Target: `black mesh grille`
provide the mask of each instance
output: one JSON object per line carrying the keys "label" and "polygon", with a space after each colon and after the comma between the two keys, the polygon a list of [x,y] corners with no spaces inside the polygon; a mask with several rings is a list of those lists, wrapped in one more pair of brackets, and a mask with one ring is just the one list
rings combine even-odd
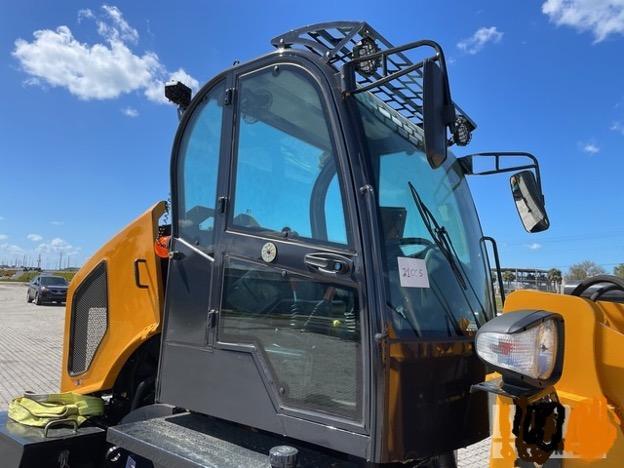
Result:
{"label": "black mesh grille", "polygon": [[75,292],[72,303],[69,370],[73,375],[85,372],[89,367],[96,351],[107,330],[108,319],[107,269],[105,263],[101,263],[91,272]]}

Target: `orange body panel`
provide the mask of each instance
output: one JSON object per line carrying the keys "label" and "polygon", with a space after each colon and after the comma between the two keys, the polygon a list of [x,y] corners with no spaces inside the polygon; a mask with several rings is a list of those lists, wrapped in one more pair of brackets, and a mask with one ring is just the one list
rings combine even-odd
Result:
{"label": "orange body panel", "polygon": [[[622,421],[624,400],[624,305],[606,302],[593,302],[585,298],[525,290],[512,293],[505,303],[505,313],[529,309],[544,310],[561,314],[565,322],[565,343],[563,373],[555,388],[561,402],[566,407],[566,419],[564,425],[564,453],[553,457],[561,458],[562,466],[590,466],[620,467],[624,460],[624,425]],[[513,435],[511,431],[514,406],[510,399],[497,397],[494,419],[490,466],[501,467],[513,467],[516,456]]]}
{"label": "orange body panel", "polygon": [[[160,332],[163,298],[163,287],[160,263],[154,252],[154,241],[157,235],[158,221],[165,210],[165,202],[159,202],[133,221],[93,255],[74,277],[69,287],[65,318],[63,356],[61,374],[61,391],[66,392],[70,391],[85,394],[111,389],[126,361],[139,346],[152,336]],[[74,291],[96,266],[105,260],[107,265],[108,307],[108,328],[94,356],[90,366],[82,375],[70,376],[68,369],[69,344],[72,304]],[[144,263],[139,263],[141,283],[148,285],[146,289],[136,287],[134,264],[135,259],[145,259]]]}

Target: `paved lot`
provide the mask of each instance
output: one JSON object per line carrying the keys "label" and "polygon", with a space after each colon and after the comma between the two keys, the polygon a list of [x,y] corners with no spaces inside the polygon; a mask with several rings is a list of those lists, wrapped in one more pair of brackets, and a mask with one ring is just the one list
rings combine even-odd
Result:
{"label": "paved lot", "polygon": [[[52,305],[37,306],[26,302],[26,285],[13,283],[0,283],[0,411],[6,410],[11,399],[29,390],[38,393],[58,392],[61,361],[63,327],[65,310],[64,306]],[[487,467],[489,450],[489,439],[459,451],[459,467]]]}
{"label": "paved lot", "polygon": [[26,286],[18,283],[0,283],[0,410],[5,410],[13,397],[18,396],[27,390],[39,393],[58,391],[59,383],[61,352],[64,316],[64,306],[52,305],[37,306],[26,302]]}

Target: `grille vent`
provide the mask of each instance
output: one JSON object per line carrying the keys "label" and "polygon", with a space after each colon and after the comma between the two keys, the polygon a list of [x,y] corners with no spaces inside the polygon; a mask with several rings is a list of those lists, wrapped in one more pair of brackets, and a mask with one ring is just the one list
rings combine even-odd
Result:
{"label": "grille vent", "polygon": [[77,289],[72,300],[69,372],[73,375],[84,373],[89,368],[97,349],[107,330],[108,324],[107,264],[102,262],[91,272]]}

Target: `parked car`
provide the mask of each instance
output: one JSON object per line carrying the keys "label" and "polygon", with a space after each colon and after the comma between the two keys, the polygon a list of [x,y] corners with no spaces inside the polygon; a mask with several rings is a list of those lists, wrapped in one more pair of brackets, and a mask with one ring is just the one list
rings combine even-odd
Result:
{"label": "parked car", "polygon": [[68,285],[67,281],[63,277],[51,275],[39,275],[28,285],[27,298],[27,302],[33,302],[38,305],[42,304],[45,302],[52,302],[61,303],[66,301]]}

